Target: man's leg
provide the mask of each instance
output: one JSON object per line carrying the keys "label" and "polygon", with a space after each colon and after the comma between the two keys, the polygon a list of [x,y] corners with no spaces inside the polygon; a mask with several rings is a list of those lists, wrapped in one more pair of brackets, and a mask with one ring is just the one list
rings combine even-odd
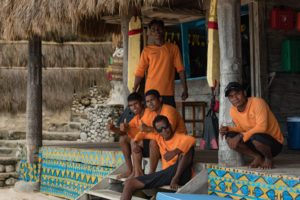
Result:
{"label": "man's leg", "polygon": [[[138,143],[138,147],[135,148],[139,148],[139,152],[136,152],[132,151],[133,163],[133,172],[129,178],[141,176],[145,175],[144,174],[142,168],[142,157],[143,157],[142,153],[143,141],[141,141]],[[134,142],[132,139],[131,146],[133,150],[134,147]]]}
{"label": "man's leg", "polygon": [[131,200],[132,196],[132,195],[136,190],[141,189],[145,187],[145,184],[144,184],[136,179],[137,178],[131,178],[127,180],[124,183],[124,188],[122,193],[121,200]]}
{"label": "man's leg", "polygon": [[126,172],[117,176],[117,179],[126,178],[132,173],[132,168],[131,153],[131,146],[130,144],[131,138],[130,138],[126,135],[120,137],[120,143],[121,147],[125,160],[126,168]]}
{"label": "man's leg", "polygon": [[[252,150],[246,143],[240,142],[239,142],[236,148],[232,149],[242,154],[248,155],[249,156],[253,158],[253,160],[248,167],[251,168],[256,168],[260,166],[263,161],[263,160],[262,156],[258,153]],[[234,132],[230,132],[226,135],[226,139],[227,143],[234,137],[236,137],[239,133]]]}
{"label": "man's leg", "polygon": [[149,174],[150,174],[156,171],[156,170],[160,156],[159,146],[157,145],[156,141],[152,140],[150,140],[150,146],[149,144],[150,154],[150,167]]}
{"label": "man's leg", "polygon": [[273,157],[280,153],[282,148],[282,144],[281,144],[275,139],[271,136],[267,134],[262,133],[258,133],[253,135],[252,135],[250,139],[253,145],[257,151],[261,153],[264,157],[264,160],[262,164],[261,163],[261,168],[265,169],[269,169],[273,168]]}

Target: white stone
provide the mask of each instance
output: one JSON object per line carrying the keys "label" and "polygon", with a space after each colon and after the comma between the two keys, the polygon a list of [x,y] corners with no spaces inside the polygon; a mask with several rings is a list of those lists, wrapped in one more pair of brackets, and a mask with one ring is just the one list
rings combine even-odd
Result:
{"label": "white stone", "polygon": [[5,166],[5,171],[8,172],[14,172],[15,171],[15,167],[12,165],[9,165]]}
{"label": "white stone", "polygon": [[0,164],[0,172],[5,172],[5,166]]}
{"label": "white stone", "polygon": [[83,141],[87,141],[87,134],[85,132],[81,132],[80,135],[80,139]]}
{"label": "white stone", "polygon": [[9,185],[13,185],[18,181],[14,178],[9,178],[5,180],[5,185],[11,186]]}

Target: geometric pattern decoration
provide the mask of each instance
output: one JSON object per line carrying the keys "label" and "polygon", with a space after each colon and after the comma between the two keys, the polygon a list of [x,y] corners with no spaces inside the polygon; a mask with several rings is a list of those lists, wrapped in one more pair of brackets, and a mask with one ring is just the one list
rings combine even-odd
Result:
{"label": "geometric pattern decoration", "polygon": [[[88,189],[100,181],[105,176],[111,173],[115,168],[119,166],[124,162],[124,158],[122,152],[118,151],[107,151],[69,148],[53,147],[40,147],[40,161],[35,172],[32,180],[36,180],[40,181],[40,192],[54,196],[56,196],[68,199],[75,199]],[[31,170],[25,166],[26,161],[24,158],[24,163],[20,165],[20,174]],[[29,179],[21,179],[27,181]]]}
{"label": "geometric pattern decoration", "polygon": [[241,169],[226,168],[213,165],[207,165],[208,173],[208,194],[215,195],[223,197],[228,197],[232,199],[272,199],[295,200],[300,200],[300,177],[291,177],[287,176],[275,175],[264,173],[249,171]]}
{"label": "geometric pattern decoration", "polygon": [[38,164],[34,164],[28,163],[26,161],[26,155],[25,150],[24,148],[21,152],[21,158],[19,170],[19,180],[22,180],[26,182],[39,182],[40,180],[41,161],[41,155],[39,150],[39,159]]}

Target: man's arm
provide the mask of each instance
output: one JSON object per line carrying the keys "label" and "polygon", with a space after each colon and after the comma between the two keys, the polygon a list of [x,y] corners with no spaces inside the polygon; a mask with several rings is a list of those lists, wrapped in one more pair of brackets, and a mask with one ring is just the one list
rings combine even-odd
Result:
{"label": "man's arm", "polygon": [[106,125],[106,129],[109,131],[111,131],[117,134],[123,136],[121,135],[126,135],[126,132],[121,131],[119,128],[115,127],[112,120]]}
{"label": "man's arm", "polygon": [[181,71],[180,70],[179,75],[183,89],[182,96],[181,94],[182,100],[186,100],[188,97],[188,90],[187,86],[186,79],[185,71],[183,71],[185,70]]}
{"label": "man's arm", "polygon": [[194,146],[192,146],[186,154],[179,157],[179,161],[176,173],[174,177],[172,179],[170,185],[171,189],[177,190],[179,187],[178,183],[181,175],[182,175],[183,171],[192,163],[193,159],[194,150]]}
{"label": "man's arm", "polygon": [[133,85],[132,92],[136,92],[143,78],[138,76],[135,76],[134,87]]}

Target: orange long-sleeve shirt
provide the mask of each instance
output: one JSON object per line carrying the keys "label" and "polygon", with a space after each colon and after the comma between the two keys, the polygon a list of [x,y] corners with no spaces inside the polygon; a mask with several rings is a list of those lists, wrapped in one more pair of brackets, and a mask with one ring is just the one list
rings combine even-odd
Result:
{"label": "orange long-sleeve shirt", "polygon": [[239,132],[243,135],[243,139],[245,142],[250,139],[251,136],[256,133],[263,133],[268,134],[282,144],[284,139],[279,127],[278,123],[274,115],[267,104],[264,100],[260,98],[250,97],[248,100],[245,110],[243,112],[239,112],[236,107],[232,106],[230,110],[230,114],[236,126],[237,127],[229,127],[229,131]]}
{"label": "orange long-sleeve shirt", "polygon": [[140,115],[135,115],[133,119],[129,122],[128,127],[129,125],[129,130],[127,134],[129,136],[127,137],[134,138],[139,131]]}
{"label": "orange long-sleeve shirt", "polygon": [[145,87],[145,92],[151,89],[157,90],[163,96],[173,96],[174,94],[175,82],[174,84],[175,74],[175,68],[179,72],[185,70],[182,61],[181,54],[177,45],[170,43],[166,42],[163,46],[149,45],[143,49],[138,65],[138,67],[135,76],[141,77],[143,78],[147,69],[148,69],[146,82]]}
{"label": "orange long-sleeve shirt", "polygon": [[195,145],[196,141],[194,137],[177,133],[175,132],[173,136],[170,140],[167,141],[163,139],[163,137],[158,134],[141,132],[136,135],[136,136],[134,140],[137,142],[142,140],[143,139],[151,139],[156,141],[159,147],[162,160],[162,168],[165,169],[175,164],[178,158],[178,154],[170,160],[166,161],[163,156],[167,151],[165,150],[171,151],[175,151],[173,150],[178,149],[181,151],[181,155],[185,155],[189,150],[191,147]]}

